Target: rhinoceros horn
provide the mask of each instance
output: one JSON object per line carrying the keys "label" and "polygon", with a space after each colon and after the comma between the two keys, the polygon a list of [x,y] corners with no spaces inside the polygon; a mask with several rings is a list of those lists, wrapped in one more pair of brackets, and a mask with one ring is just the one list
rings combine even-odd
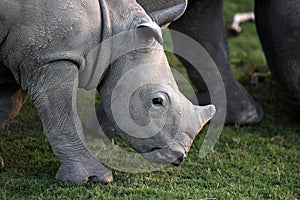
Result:
{"label": "rhinoceros horn", "polygon": [[144,9],[152,19],[152,20],[158,24],[158,25],[163,26],[169,23],[178,19],[183,14],[186,9],[187,5],[187,0],[137,0],[137,1]]}

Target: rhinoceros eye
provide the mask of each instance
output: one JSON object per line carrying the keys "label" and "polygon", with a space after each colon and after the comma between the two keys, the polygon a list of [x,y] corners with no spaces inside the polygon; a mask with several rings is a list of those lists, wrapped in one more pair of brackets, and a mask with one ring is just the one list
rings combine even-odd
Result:
{"label": "rhinoceros eye", "polygon": [[164,100],[163,98],[159,97],[155,98],[153,98],[152,101],[153,105],[158,106],[163,106]]}
{"label": "rhinoceros eye", "polygon": [[152,105],[156,107],[165,107],[169,104],[168,101],[169,103],[168,99],[168,95],[163,93],[157,93],[153,95],[152,98]]}
{"label": "rhinoceros eye", "polygon": [[150,101],[152,106],[151,107],[153,108],[155,112],[162,109],[163,110],[168,109],[168,108],[171,104],[170,98],[169,94],[165,92],[159,91],[160,92],[155,92],[151,94],[150,95]]}

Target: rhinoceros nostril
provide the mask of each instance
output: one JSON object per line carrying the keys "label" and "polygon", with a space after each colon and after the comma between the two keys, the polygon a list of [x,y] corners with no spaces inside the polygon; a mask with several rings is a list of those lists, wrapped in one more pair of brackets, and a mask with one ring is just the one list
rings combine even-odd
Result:
{"label": "rhinoceros nostril", "polygon": [[186,156],[183,154],[179,157],[178,158],[175,162],[171,163],[175,166],[179,166],[184,160]]}

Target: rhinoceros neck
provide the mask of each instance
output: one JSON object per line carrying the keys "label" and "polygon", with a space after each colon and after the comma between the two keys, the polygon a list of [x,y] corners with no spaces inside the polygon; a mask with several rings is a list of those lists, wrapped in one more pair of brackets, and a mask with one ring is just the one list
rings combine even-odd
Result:
{"label": "rhinoceros neck", "polygon": [[89,90],[97,87],[101,81],[103,75],[107,69],[110,64],[111,46],[109,40],[111,37],[113,32],[112,29],[112,21],[110,11],[111,9],[105,0],[99,0],[99,7],[101,15],[101,26],[100,39],[99,43],[88,55],[86,59],[86,67],[80,69],[79,74],[79,86]]}
{"label": "rhinoceros neck", "polygon": [[98,86],[103,75],[113,61],[118,57],[122,55],[122,48],[115,43],[120,44],[120,40],[130,42],[130,38],[127,38],[128,34],[124,34],[134,27],[136,23],[140,23],[142,21],[147,21],[151,20],[139,4],[137,4],[135,0],[99,0],[100,9],[101,17],[101,40],[99,44],[90,54],[91,58],[88,59],[93,61],[93,68],[84,69],[81,74],[80,85],[87,89],[92,89]]}

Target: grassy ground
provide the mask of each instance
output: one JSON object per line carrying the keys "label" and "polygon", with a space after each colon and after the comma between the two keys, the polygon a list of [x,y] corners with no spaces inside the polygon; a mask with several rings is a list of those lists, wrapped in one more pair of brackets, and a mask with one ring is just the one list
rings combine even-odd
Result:
{"label": "grassy ground", "polygon": [[[89,184],[85,186],[76,186],[56,181],[54,177],[59,166],[59,162],[53,154],[49,145],[42,133],[42,126],[35,110],[30,102],[26,103],[21,113],[14,123],[0,138],[0,153],[5,160],[6,166],[5,170],[0,173],[0,199],[198,199],[205,198],[228,199],[300,199],[300,124],[293,110],[287,107],[281,90],[270,76],[255,32],[254,23],[247,23],[242,25],[243,33],[236,37],[230,37],[232,69],[237,78],[258,101],[265,111],[265,117],[262,123],[254,126],[243,127],[233,126],[225,126],[221,136],[213,151],[206,157],[200,160],[198,153],[201,146],[201,134],[195,141],[188,158],[180,167],[167,166],[164,170],[150,173],[132,174],[114,171],[115,182],[107,185],[95,184]],[[229,22],[234,12],[252,10],[252,1],[229,0],[225,2],[225,23]]]}

